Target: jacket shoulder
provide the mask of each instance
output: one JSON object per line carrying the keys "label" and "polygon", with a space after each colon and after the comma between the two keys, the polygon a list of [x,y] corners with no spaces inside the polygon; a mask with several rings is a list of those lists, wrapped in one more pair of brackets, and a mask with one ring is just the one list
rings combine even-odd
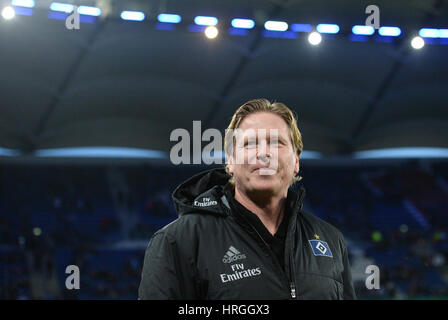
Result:
{"label": "jacket shoulder", "polygon": [[314,226],[318,227],[327,237],[329,236],[335,240],[339,240],[340,241],[345,242],[344,237],[341,231],[337,228],[328,222],[320,218],[308,211],[302,210],[303,215],[304,219]]}
{"label": "jacket shoulder", "polygon": [[222,217],[201,213],[190,213],[188,214],[179,216],[178,218],[171,222],[155,232],[154,236],[161,234],[165,234],[172,239],[177,240],[181,240],[187,237],[191,238],[191,237],[204,231],[205,230],[213,230],[213,225],[216,225],[216,220],[222,219]]}

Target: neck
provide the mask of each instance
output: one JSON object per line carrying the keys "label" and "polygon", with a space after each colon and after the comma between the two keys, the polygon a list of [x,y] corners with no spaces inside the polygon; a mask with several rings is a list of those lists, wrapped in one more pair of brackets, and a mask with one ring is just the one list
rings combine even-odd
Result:
{"label": "neck", "polygon": [[276,233],[283,219],[285,206],[287,195],[287,189],[285,193],[276,195],[270,195],[255,193],[248,194],[235,187],[235,199],[250,211],[257,215],[260,220],[272,235]]}

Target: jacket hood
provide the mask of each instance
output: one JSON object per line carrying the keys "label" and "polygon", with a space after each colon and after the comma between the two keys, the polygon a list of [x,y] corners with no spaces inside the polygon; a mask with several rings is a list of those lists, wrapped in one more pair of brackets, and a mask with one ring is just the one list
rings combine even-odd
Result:
{"label": "jacket hood", "polygon": [[[195,175],[179,185],[173,192],[172,197],[179,216],[184,214],[193,213],[201,213],[215,214],[223,216],[227,215],[226,211],[223,207],[224,203],[223,202],[224,188],[231,176],[226,172],[224,168],[218,168],[205,171]],[[296,193],[294,197],[296,200],[294,206],[298,206],[298,210],[301,211],[303,204],[303,199],[305,195],[305,190],[302,185],[300,188],[299,197]],[[293,192],[290,187],[289,192]]]}
{"label": "jacket hood", "polygon": [[223,188],[226,185],[230,178],[224,168],[218,168],[205,171],[195,175],[179,185],[173,192],[172,197],[177,211],[179,215],[202,212],[209,213],[214,213],[220,215],[227,215],[225,211],[222,207],[221,197],[223,196]]}

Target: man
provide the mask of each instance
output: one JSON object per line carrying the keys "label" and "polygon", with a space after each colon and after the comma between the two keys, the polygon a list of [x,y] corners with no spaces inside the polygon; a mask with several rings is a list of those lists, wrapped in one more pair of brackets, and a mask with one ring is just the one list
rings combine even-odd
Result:
{"label": "man", "polygon": [[194,176],[176,188],[172,196],[180,217],[154,234],[146,251],[139,290],[139,299],[356,299],[352,283],[346,244],[342,235],[337,229],[302,209],[302,203],[305,192],[303,186],[298,195],[288,187],[299,179],[299,160],[303,147],[301,135],[292,111],[281,103],[271,103],[265,99],[255,99],[247,102],[236,111],[226,132],[225,149],[228,161],[225,169],[213,169]]}

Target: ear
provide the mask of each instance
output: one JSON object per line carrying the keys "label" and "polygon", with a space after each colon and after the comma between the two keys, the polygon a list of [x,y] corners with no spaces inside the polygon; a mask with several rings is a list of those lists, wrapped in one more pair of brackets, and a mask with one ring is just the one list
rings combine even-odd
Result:
{"label": "ear", "polygon": [[230,174],[233,175],[234,171],[234,160],[232,156],[227,155],[227,167]]}
{"label": "ear", "polygon": [[298,174],[300,169],[299,157],[296,152],[295,156],[295,160],[294,173],[296,175]]}

